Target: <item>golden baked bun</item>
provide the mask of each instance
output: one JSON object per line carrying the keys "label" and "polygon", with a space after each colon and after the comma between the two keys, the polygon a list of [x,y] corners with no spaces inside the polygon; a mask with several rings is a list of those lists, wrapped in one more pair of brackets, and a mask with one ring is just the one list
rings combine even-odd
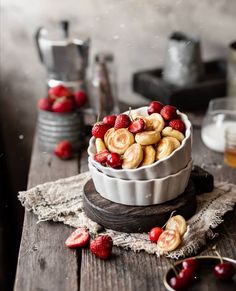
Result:
{"label": "golden baked bun", "polygon": [[143,159],[143,150],[141,145],[137,143],[133,143],[125,152],[123,158],[122,168],[127,169],[133,169],[137,168]]}
{"label": "golden baked bun", "polygon": [[161,253],[166,253],[174,250],[181,244],[181,240],[179,232],[175,230],[166,230],[162,232],[158,240],[157,245],[158,248]]}
{"label": "golden baked bun", "polygon": [[159,113],[154,113],[152,114],[147,117],[146,118],[146,129],[149,130],[153,130],[161,132],[163,129],[165,125],[164,119],[162,117]]}
{"label": "golden baked bun", "polygon": [[156,160],[159,160],[167,157],[173,152],[174,148],[174,143],[168,138],[165,137],[161,139],[157,146],[156,151]]}
{"label": "golden baked bun", "polygon": [[102,139],[100,138],[96,138],[95,142],[96,152],[99,153],[101,151],[106,149],[106,147]]}
{"label": "golden baked bun", "polygon": [[110,128],[109,131],[108,129],[104,136],[104,142],[106,146],[107,148],[108,146],[108,140],[109,138],[112,134],[113,132],[114,134],[115,130],[114,128]]}
{"label": "golden baked bun", "polygon": [[143,154],[144,156],[141,164],[140,165],[140,166],[144,166],[149,165],[155,162],[156,156],[156,152],[152,145],[147,145],[149,146],[143,146]]}
{"label": "golden baked bun", "polygon": [[177,139],[178,139],[181,143],[184,138],[184,136],[180,131],[170,128],[172,127],[165,127],[162,131],[162,135],[164,136],[168,136],[173,137]]}
{"label": "golden baked bun", "polygon": [[178,148],[181,144],[179,140],[173,137],[167,136],[169,137],[164,137],[170,140],[170,142],[171,140],[174,146],[174,150]]}
{"label": "golden baked bun", "polygon": [[125,128],[122,128],[115,130],[109,134],[106,140],[107,144],[107,147],[110,152],[113,152],[121,155],[122,154],[126,153],[125,152],[129,147],[131,145],[134,143],[134,137],[132,133],[128,131],[129,130]]}
{"label": "golden baked bun", "polygon": [[157,131],[145,131],[143,132],[137,133],[135,136],[135,141],[141,145],[149,145],[156,144],[161,138],[161,136],[159,132]]}

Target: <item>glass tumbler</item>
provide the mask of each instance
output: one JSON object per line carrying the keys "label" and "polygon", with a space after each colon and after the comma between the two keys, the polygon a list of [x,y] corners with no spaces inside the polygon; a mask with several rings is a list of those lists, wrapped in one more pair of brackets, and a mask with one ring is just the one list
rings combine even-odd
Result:
{"label": "glass tumbler", "polygon": [[210,101],[209,106],[203,121],[201,132],[201,137],[205,145],[212,150],[223,153],[225,148],[225,140],[226,136],[225,132],[227,128],[236,128],[236,98],[230,98],[221,98],[215,99]]}

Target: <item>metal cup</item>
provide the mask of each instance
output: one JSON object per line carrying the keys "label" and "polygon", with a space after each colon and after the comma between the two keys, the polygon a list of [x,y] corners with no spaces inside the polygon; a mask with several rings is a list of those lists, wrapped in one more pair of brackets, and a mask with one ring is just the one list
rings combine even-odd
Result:
{"label": "metal cup", "polygon": [[171,35],[169,39],[168,46],[165,59],[165,63],[163,73],[163,79],[167,82],[174,85],[179,86],[183,86],[193,84],[200,80],[203,75],[203,65],[201,57],[201,52],[200,43],[199,39],[187,36],[181,33],[176,32]]}

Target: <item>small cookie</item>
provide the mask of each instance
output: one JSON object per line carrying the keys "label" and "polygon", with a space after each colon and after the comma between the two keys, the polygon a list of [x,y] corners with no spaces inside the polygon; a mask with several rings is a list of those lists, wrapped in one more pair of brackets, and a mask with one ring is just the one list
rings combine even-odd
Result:
{"label": "small cookie", "polygon": [[127,169],[133,169],[137,168],[143,159],[143,151],[141,145],[137,143],[133,143],[125,152],[123,158],[122,168]]}

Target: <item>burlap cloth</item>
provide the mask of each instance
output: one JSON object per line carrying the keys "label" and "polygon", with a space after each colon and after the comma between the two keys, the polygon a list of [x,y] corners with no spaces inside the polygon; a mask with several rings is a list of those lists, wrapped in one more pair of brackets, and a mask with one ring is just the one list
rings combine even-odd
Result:
{"label": "burlap cloth", "polygon": [[[89,171],[75,176],[39,185],[27,191],[19,192],[19,199],[24,207],[29,211],[33,211],[38,217],[38,222],[43,221],[52,220],[56,222],[60,222],[75,227],[85,226],[93,233],[100,231],[107,233],[113,238],[114,245],[125,248],[128,248],[136,252],[143,250],[150,254],[154,254],[159,255],[156,244],[149,241],[148,234],[133,233],[131,234],[118,232],[109,229],[103,230],[101,226],[89,219],[85,214],[83,210],[83,187],[90,177]],[[220,183],[216,182],[215,187],[213,192],[203,194],[197,197],[197,209],[196,213],[188,222],[188,226],[187,231],[183,237],[183,241],[179,249],[169,253],[168,256],[175,259],[182,258],[196,254],[200,248],[206,244],[208,239],[212,239],[215,235],[213,229],[223,222],[222,216],[228,211],[232,210],[236,201],[236,185],[230,184],[226,182]]]}

